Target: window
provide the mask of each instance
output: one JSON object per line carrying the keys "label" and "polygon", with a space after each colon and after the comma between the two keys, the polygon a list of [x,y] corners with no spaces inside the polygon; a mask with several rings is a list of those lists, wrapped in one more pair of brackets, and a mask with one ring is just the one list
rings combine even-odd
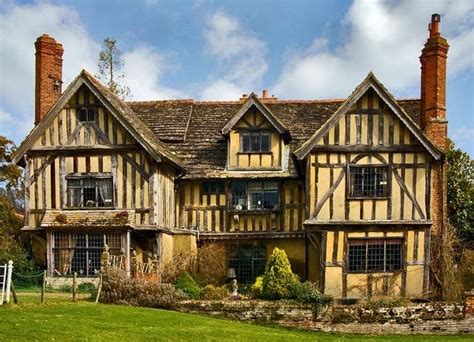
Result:
{"label": "window", "polygon": [[349,240],[349,252],[348,259],[350,272],[359,272],[363,273],[370,272],[390,272],[402,270],[402,239],[378,239],[368,240]]}
{"label": "window", "polygon": [[384,166],[377,167],[371,166],[350,166],[350,197],[357,198],[367,198],[388,197],[388,167]]}
{"label": "window", "polygon": [[202,192],[204,195],[217,194],[223,194],[225,191],[224,182],[216,181],[214,182],[203,182],[202,185]]}
{"label": "window", "polygon": [[250,182],[238,181],[232,183],[231,187],[232,203],[232,210],[276,210],[279,206],[279,191],[278,182],[273,181],[259,182]]}
{"label": "window", "polygon": [[79,110],[79,121],[84,122],[89,121],[87,122],[95,121],[95,109],[90,107],[81,107]]}
{"label": "window", "polygon": [[67,176],[67,206],[71,208],[90,207],[109,207],[113,206],[112,177],[108,175],[99,177],[87,176]]}
{"label": "window", "polygon": [[122,233],[72,233],[58,232],[53,234],[53,243],[52,248],[54,260],[53,270],[55,275],[63,276],[72,274],[76,271],[79,276],[95,276],[100,270],[100,257],[105,243],[109,246],[109,252],[113,255],[119,255],[122,248]]}
{"label": "window", "polygon": [[253,153],[270,152],[270,133],[261,131],[256,131],[252,132],[243,132],[240,134],[241,144],[241,152],[248,153]]}
{"label": "window", "polygon": [[230,252],[229,261],[229,268],[234,268],[236,272],[238,282],[244,284],[253,283],[257,277],[263,274],[265,270],[266,258],[266,250],[265,246],[259,245],[240,245],[238,246],[233,246]]}

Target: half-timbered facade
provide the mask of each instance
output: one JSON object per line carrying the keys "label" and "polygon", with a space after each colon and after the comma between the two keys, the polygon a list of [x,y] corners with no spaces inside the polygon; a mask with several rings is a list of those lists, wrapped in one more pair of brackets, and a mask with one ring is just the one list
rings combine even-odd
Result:
{"label": "half-timbered facade", "polygon": [[206,243],[224,243],[229,267],[234,268],[241,282],[251,282],[263,271],[266,259],[276,246],[285,250],[295,271],[300,277],[317,283],[324,292],[342,299],[384,294],[420,297],[429,291],[430,242],[433,235],[441,233],[445,215],[445,179],[444,154],[446,131],[444,95],[447,43],[438,33],[439,16],[433,14],[429,37],[422,54],[422,99],[396,100],[371,72],[347,99],[335,100],[280,100],[264,91],[261,97],[253,93],[234,101],[205,101],[183,100],[123,102],[85,70],[61,93],[61,46],[45,34],[37,40],[37,103],[36,126],[18,149],[15,161],[25,168],[27,210],[24,229],[32,234],[39,254],[43,254],[49,276],[62,276],[76,272],[83,276],[92,276],[98,272],[100,252],[106,243],[112,254],[124,256],[129,269],[131,252],[143,263],[159,260],[162,264],[185,250],[193,250]]}

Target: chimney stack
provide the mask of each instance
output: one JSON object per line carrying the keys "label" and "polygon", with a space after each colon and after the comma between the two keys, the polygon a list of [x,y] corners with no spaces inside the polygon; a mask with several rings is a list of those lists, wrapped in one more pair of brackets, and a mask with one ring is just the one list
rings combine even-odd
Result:
{"label": "chimney stack", "polygon": [[446,68],[447,54],[449,47],[447,40],[440,35],[439,26],[441,19],[440,14],[433,14],[429,26],[429,37],[423,49],[420,57],[421,67],[421,127],[426,135],[441,149],[445,150],[447,146],[446,96]]}
{"label": "chimney stack", "polygon": [[36,54],[35,73],[35,125],[39,123],[44,116],[52,107],[61,95],[62,81],[62,61],[63,49],[62,45],[53,38],[44,33],[42,36],[38,37],[35,43]]}
{"label": "chimney stack", "polygon": [[262,94],[262,98],[268,98],[269,96],[268,90],[267,89],[263,89]]}

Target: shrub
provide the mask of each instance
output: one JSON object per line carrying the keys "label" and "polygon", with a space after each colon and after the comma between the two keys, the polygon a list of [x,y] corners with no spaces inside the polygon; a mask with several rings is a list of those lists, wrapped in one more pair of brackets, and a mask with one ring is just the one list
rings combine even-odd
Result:
{"label": "shrub", "polygon": [[176,302],[184,298],[184,296],[181,291],[177,291],[171,284],[159,284],[142,279],[135,279],[127,277],[125,271],[118,269],[108,269],[103,275],[102,293],[100,299],[101,303],[116,304],[123,304],[127,305],[148,307],[169,309],[174,307]]}
{"label": "shrub", "polygon": [[220,300],[225,299],[229,297],[229,292],[227,288],[223,286],[219,287],[217,287],[213,285],[206,285],[202,290],[200,295],[201,299],[208,300]]}
{"label": "shrub", "polygon": [[192,299],[197,299],[200,297],[201,289],[199,286],[191,276],[188,272],[182,272],[177,278],[175,283],[175,287],[180,290],[188,297]]}
{"label": "shrub", "polygon": [[290,297],[290,290],[299,280],[297,276],[293,273],[285,251],[275,247],[267,263],[262,283],[262,297],[268,299],[281,299]]}
{"label": "shrub", "polygon": [[257,277],[255,282],[251,287],[251,294],[253,298],[257,298],[261,296],[262,292],[263,280],[263,276],[258,276],[260,277]]}
{"label": "shrub", "polygon": [[317,289],[316,285],[308,281],[302,283],[298,281],[299,282],[295,282],[290,290],[290,297],[299,301],[306,303],[328,304],[333,300],[330,296],[323,294]]}
{"label": "shrub", "polygon": [[168,283],[172,284],[176,282],[177,277],[181,274],[186,271],[193,274],[195,273],[196,265],[196,254],[191,251],[181,252],[176,255],[164,264],[164,266],[160,269],[159,274],[162,283]]}
{"label": "shrub", "polygon": [[201,285],[208,284],[222,284],[226,281],[227,273],[227,263],[226,258],[222,257],[226,255],[226,249],[224,244],[212,243],[207,243],[198,249],[197,260],[197,266],[194,272],[191,273],[196,281]]}

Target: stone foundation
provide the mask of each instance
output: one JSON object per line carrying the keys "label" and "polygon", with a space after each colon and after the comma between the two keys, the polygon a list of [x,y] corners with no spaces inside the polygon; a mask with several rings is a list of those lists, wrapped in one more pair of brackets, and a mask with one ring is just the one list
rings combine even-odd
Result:
{"label": "stone foundation", "polygon": [[474,333],[474,316],[464,317],[464,305],[447,303],[421,304],[404,307],[368,309],[356,305],[346,306],[337,305],[331,306],[319,306],[288,301],[232,301],[184,301],[179,304],[178,311],[216,316],[221,316],[242,321],[253,321],[277,324],[283,326],[319,331],[331,332],[371,334],[445,334]]}

